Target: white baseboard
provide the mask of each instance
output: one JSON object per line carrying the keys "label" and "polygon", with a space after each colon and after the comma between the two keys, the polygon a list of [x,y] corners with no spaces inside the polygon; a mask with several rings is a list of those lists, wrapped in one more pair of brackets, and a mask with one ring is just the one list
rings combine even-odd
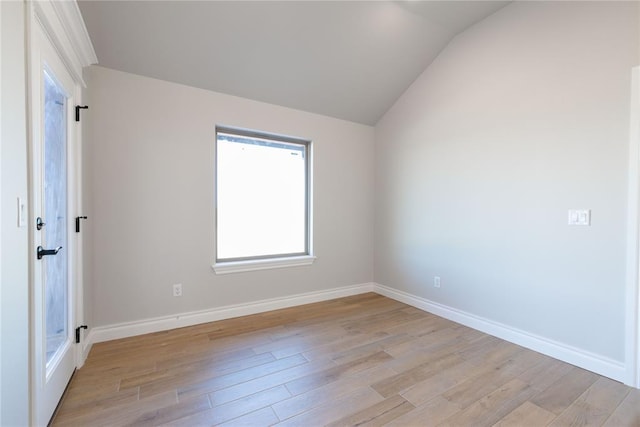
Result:
{"label": "white baseboard", "polygon": [[379,294],[516,344],[621,382],[629,382],[625,364],[593,353],[539,336],[484,318],[395,289],[376,283],[367,283],[358,285],[264,300],[243,304],[225,306],[212,309],[110,325],[91,328],[84,341],[82,356],[85,360],[93,344],[106,341],[189,326],[264,312],[370,292],[375,292]]}
{"label": "white baseboard", "polygon": [[81,360],[79,364],[79,368],[83,365],[87,358],[94,342],[95,333],[93,328],[88,331],[90,332],[84,337],[84,339],[82,342],[82,347]]}
{"label": "white baseboard", "polygon": [[375,284],[371,283],[363,284],[332,289],[258,301],[242,304],[232,305],[199,311],[183,313],[175,315],[97,327],[91,329],[85,340],[84,348],[87,355],[91,347],[95,343],[178,328],[254,314],[285,308],[365,293],[374,291]]}
{"label": "white baseboard", "polygon": [[379,294],[453,321],[524,347],[621,382],[628,380],[625,364],[596,354],[533,334],[459,310],[395,289],[379,284],[375,284],[374,291]]}

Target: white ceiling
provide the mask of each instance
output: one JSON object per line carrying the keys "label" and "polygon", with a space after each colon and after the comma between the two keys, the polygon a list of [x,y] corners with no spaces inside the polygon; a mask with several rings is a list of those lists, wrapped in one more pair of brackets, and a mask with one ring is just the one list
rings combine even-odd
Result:
{"label": "white ceiling", "polygon": [[371,125],[375,124],[455,35],[509,3],[504,1],[149,1],[79,0],[79,6],[101,65],[115,69]]}

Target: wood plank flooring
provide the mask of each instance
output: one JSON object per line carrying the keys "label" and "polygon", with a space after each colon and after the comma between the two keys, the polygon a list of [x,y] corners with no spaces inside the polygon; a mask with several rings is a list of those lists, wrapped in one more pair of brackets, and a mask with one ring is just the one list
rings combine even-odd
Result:
{"label": "wood plank flooring", "polygon": [[212,425],[245,426],[382,426],[640,426],[640,391],[603,377],[375,294],[361,295],[94,345],[85,366],[75,373],[52,424],[58,426],[196,426]]}

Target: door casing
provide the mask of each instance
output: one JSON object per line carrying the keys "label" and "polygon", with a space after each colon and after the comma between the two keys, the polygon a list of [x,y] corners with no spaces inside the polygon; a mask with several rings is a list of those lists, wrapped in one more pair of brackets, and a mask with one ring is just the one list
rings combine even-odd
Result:
{"label": "door casing", "polygon": [[640,389],[640,66],[632,68],[631,75],[629,150],[628,211],[627,230],[627,259],[626,310],[625,353],[626,378],[625,383]]}
{"label": "door casing", "polygon": [[[38,393],[44,379],[42,369],[38,364],[35,323],[38,318],[35,294],[36,278],[40,272],[35,255],[36,251],[35,218],[41,213],[35,211],[41,209],[36,192],[39,184],[36,182],[37,170],[40,166],[39,153],[37,149],[39,134],[35,127],[41,124],[34,121],[34,116],[40,121],[40,114],[33,110],[41,107],[35,98],[41,90],[32,86],[40,79],[34,77],[41,73],[41,62],[33,59],[37,52],[38,32],[42,32],[55,51],[60,64],[71,77],[70,97],[67,107],[67,163],[68,269],[72,302],[69,306],[69,331],[72,337],[75,328],[82,323],[82,267],[78,256],[82,236],[73,232],[72,219],[79,215],[82,204],[80,188],[81,158],[80,154],[81,136],[79,128],[74,121],[74,105],[81,102],[81,87],[84,83],[78,80],[79,72],[69,57],[70,47],[65,45],[64,38],[60,36],[61,24],[52,2],[29,2],[27,4],[28,73],[29,147],[29,193],[30,207],[29,230],[29,249],[30,317],[30,407],[31,424],[42,424],[49,421],[40,419],[38,412],[41,397]],[[72,338],[70,352],[74,369],[83,365],[81,346],[74,344]]]}

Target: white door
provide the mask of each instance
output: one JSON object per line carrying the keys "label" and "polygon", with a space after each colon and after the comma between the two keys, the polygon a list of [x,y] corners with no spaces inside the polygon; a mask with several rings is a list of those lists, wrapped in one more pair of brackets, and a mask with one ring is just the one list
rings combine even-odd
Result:
{"label": "white door", "polygon": [[74,344],[75,310],[75,236],[71,234],[73,217],[76,212],[76,195],[74,179],[74,100],[77,86],[40,26],[34,24],[30,69],[31,73],[32,151],[32,185],[33,287],[33,422],[37,425],[47,425],[76,367]]}

